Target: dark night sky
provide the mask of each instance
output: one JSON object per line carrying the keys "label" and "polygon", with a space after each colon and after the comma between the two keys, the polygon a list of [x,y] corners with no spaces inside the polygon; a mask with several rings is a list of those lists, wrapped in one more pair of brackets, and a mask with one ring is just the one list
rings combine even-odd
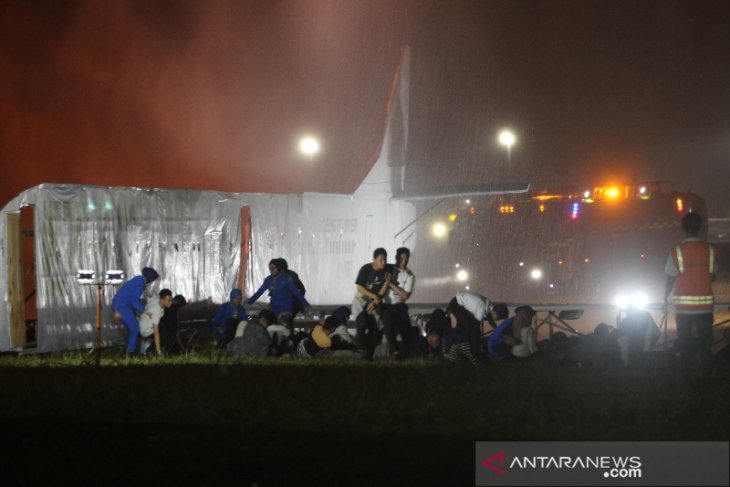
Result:
{"label": "dark night sky", "polygon": [[[730,66],[730,2],[662,1],[549,1],[430,2],[426,1],[168,1],[98,2],[0,1],[0,205],[28,186],[47,181],[278,192],[322,191],[349,192],[357,185],[381,138],[385,103],[403,43],[412,47],[411,105],[408,156],[409,178],[414,185],[441,186],[447,183],[516,179],[542,185],[595,185],[611,180],[669,180],[671,188],[699,192],[708,200],[711,216],[730,216]],[[303,160],[296,152],[296,139],[306,131],[318,134],[325,149],[314,161]],[[512,151],[512,176],[506,174],[505,151],[495,143],[496,132],[507,125],[520,137]]]}

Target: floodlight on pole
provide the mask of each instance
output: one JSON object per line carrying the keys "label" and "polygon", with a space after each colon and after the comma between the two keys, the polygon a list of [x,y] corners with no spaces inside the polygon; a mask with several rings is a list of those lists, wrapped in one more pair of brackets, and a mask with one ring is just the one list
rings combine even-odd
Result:
{"label": "floodlight on pole", "polygon": [[435,237],[440,238],[444,237],[447,233],[447,226],[442,223],[435,223],[432,227],[432,232]]}
{"label": "floodlight on pole", "polygon": [[299,143],[299,150],[304,154],[311,158],[320,151],[320,145],[319,141],[315,138],[311,136],[306,136],[301,139]]}
{"label": "floodlight on pole", "polygon": [[509,130],[502,130],[499,135],[498,139],[500,144],[507,147],[508,157],[508,167],[511,163],[511,149],[512,145],[516,142],[516,136]]}
{"label": "floodlight on pole", "polygon": [[101,350],[101,301],[104,285],[114,286],[122,283],[124,279],[124,272],[121,270],[109,270],[105,272],[104,279],[97,277],[95,270],[78,269],[76,279],[78,284],[86,286],[96,286],[96,311],[95,334],[95,343],[93,348],[90,353],[89,357],[93,358],[96,366],[100,366]]}

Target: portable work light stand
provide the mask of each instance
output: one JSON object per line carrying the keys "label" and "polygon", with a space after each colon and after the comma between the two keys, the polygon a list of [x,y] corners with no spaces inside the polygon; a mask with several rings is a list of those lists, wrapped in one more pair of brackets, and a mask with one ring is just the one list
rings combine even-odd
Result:
{"label": "portable work light stand", "polygon": [[92,271],[86,271],[80,270],[77,277],[78,281],[81,285],[96,286],[96,309],[95,332],[94,346],[90,352],[85,362],[88,363],[92,360],[97,367],[100,367],[101,353],[101,299],[104,285],[115,285],[122,282],[123,274],[121,271],[106,271],[106,281],[102,282],[95,280],[96,274]]}

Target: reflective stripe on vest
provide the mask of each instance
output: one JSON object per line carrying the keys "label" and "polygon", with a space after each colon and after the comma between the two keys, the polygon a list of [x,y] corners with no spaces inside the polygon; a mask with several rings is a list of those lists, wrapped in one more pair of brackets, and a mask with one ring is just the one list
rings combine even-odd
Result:
{"label": "reflective stripe on vest", "polygon": [[[714,247],[706,244],[702,245],[698,242],[689,242],[675,247],[674,252],[676,265],[678,272],[677,279],[675,283],[675,295],[673,301],[678,311],[699,311],[712,310],[714,299],[711,286],[711,275],[714,269],[715,261]],[[683,252],[682,247],[686,245]]]}
{"label": "reflective stripe on vest", "polygon": [[684,263],[682,254],[680,246],[677,246],[676,248],[677,264],[679,273],[682,274],[684,273]]}
{"label": "reflective stripe on vest", "polygon": [[702,305],[713,304],[714,300],[713,296],[712,295],[708,296],[674,296],[674,304],[698,305]]}
{"label": "reflective stripe on vest", "polygon": [[[678,269],[679,273],[684,273],[684,262],[681,247],[677,245],[676,252]],[[710,273],[714,273],[715,261],[714,247],[710,246],[709,249],[709,269]]]}

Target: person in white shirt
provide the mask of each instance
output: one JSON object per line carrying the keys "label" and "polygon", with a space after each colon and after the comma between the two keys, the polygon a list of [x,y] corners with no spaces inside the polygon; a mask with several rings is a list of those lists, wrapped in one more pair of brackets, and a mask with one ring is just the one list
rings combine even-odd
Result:
{"label": "person in white shirt", "polygon": [[396,255],[396,265],[394,275],[394,279],[389,282],[389,302],[392,304],[405,303],[410,297],[413,291],[415,280],[415,276],[411,270],[407,268],[410,257],[410,250],[405,247],[397,248]]}
{"label": "person in white shirt", "polygon": [[171,290],[167,289],[162,289],[157,298],[152,298],[147,304],[144,312],[139,319],[139,334],[143,339],[140,348],[140,355],[144,355],[151,344],[150,337],[154,335],[154,343],[158,355],[162,355],[162,350],[159,326],[160,321],[164,314],[164,310],[172,304],[173,299]]}
{"label": "person in white shirt", "polygon": [[466,292],[461,292],[456,294],[456,302],[472,314],[476,320],[480,322],[483,334],[487,330],[487,326],[494,329],[493,321],[490,314],[492,305],[488,298],[482,296],[477,294]]}
{"label": "person in white shirt", "polygon": [[466,292],[459,292],[448,306],[453,310],[455,306],[459,306],[468,312],[468,315],[462,315],[466,332],[468,336],[468,340],[474,352],[478,353],[482,351],[482,341],[481,337],[490,329],[496,328],[491,313],[492,304],[487,298],[477,294]]}
{"label": "person in white shirt", "polygon": [[384,334],[387,342],[390,355],[397,359],[406,358],[409,354],[411,346],[418,336],[419,330],[412,327],[406,302],[410,297],[413,291],[415,279],[413,272],[408,267],[410,256],[410,250],[404,246],[396,250],[396,262],[394,272],[394,278],[389,282],[388,303],[385,308],[382,317],[382,321],[384,325]]}

